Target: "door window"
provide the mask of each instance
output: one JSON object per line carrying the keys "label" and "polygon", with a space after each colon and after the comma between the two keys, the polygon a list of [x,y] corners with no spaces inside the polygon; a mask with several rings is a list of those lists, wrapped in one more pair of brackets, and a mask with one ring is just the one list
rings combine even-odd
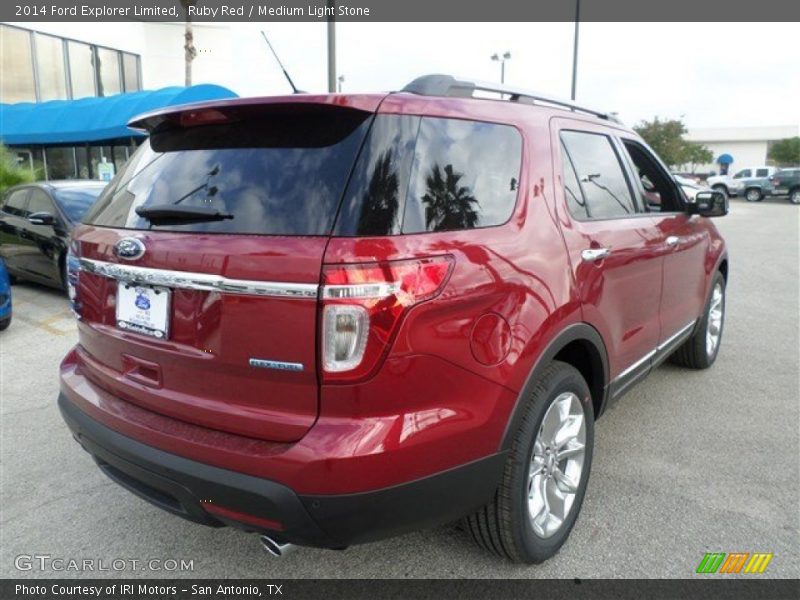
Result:
{"label": "door window", "polygon": [[563,158],[564,184],[565,194],[569,211],[576,219],[585,219],[590,216],[587,210],[585,199],[579,183],[577,175],[567,152],[562,141],[561,145]]}
{"label": "door window", "polygon": [[589,217],[595,219],[617,218],[636,213],[636,207],[629,185],[618,156],[609,137],[605,135],[585,132],[563,131],[561,137],[566,153],[574,168],[585,198],[586,208]]}
{"label": "door window", "polygon": [[767,169],[757,169],[756,172],[756,177],[767,177],[769,174],[769,170]]}
{"label": "door window", "polygon": [[31,214],[39,212],[44,212],[54,214],[52,202],[46,192],[38,189],[32,190],[28,205],[28,213]]}
{"label": "door window", "polygon": [[744,170],[740,171],[734,175],[735,180],[736,179],[743,178],[748,178],[752,176],[752,172],[749,168]]}
{"label": "door window", "polygon": [[28,193],[29,189],[22,189],[20,190],[16,190],[10,193],[7,197],[7,199],[3,207],[3,211],[8,214],[23,217],[27,214],[26,209]]}
{"label": "door window", "polygon": [[639,190],[642,200],[642,204],[650,212],[677,212],[683,210],[683,202],[678,191],[678,187],[671,175],[661,168],[656,158],[642,145],[626,139],[623,144],[629,158],[635,174],[639,179]]}

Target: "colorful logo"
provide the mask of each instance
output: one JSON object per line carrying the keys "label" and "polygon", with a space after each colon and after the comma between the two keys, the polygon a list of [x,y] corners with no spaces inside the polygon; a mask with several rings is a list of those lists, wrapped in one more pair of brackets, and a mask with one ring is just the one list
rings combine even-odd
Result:
{"label": "colorful logo", "polygon": [[150,300],[147,296],[145,291],[141,288],[137,288],[136,291],[135,305],[142,310],[149,310],[151,306]]}
{"label": "colorful logo", "polygon": [[773,553],[727,553],[720,552],[716,553],[706,553],[695,571],[699,574],[727,573],[728,574],[751,573],[763,573],[767,567],[773,556]]}

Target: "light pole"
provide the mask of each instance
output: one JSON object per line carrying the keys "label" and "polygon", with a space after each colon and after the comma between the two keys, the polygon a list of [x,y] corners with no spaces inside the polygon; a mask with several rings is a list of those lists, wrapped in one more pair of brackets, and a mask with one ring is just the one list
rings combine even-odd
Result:
{"label": "light pole", "polygon": [[327,49],[328,59],[327,63],[328,73],[328,93],[334,93],[336,86],[336,39],[335,18],[336,4],[335,0],[327,0],[327,6],[329,10],[329,16],[327,24]]}
{"label": "light pole", "polygon": [[507,51],[500,55],[496,53],[491,56],[491,61],[500,61],[501,71],[501,84],[504,84],[505,74],[505,62],[511,59],[511,52]]}
{"label": "light pole", "polygon": [[338,92],[341,93],[342,91],[342,85],[345,80],[345,76],[343,75],[339,75],[337,79],[338,85]]}
{"label": "light pole", "polygon": [[576,98],[577,70],[578,56],[579,25],[580,11],[580,0],[576,0],[575,22],[574,33],[573,61],[572,74],[571,98],[574,102]]}

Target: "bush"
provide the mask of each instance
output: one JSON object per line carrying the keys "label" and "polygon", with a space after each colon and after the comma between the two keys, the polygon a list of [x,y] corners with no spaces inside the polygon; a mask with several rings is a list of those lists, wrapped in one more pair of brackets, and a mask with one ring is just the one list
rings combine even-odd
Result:
{"label": "bush", "polygon": [[36,177],[35,173],[29,169],[19,165],[16,155],[8,150],[4,145],[0,144],[0,193],[7,188],[19,184],[35,181]]}

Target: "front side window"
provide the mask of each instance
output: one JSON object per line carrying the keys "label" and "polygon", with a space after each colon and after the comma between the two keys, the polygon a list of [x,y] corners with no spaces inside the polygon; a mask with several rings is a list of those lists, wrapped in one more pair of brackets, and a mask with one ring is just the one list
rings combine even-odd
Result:
{"label": "front side window", "polygon": [[752,176],[752,172],[749,168],[744,170],[740,171],[734,175],[734,178],[748,178]]}
{"label": "front side window", "polygon": [[573,131],[563,131],[560,136],[577,174],[584,195],[589,216],[596,219],[615,218],[636,213],[633,197],[618,156],[609,137],[601,134]]}
{"label": "front side window", "polygon": [[660,167],[655,157],[642,145],[631,140],[625,139],[623,144],[629,158],[635,174],[639,176],[639,184],[638,189],[642,197],[642,204],[649,212],[676,212],[682,210],[682,201],[679,196],[678,189],[672,176]]}
{"label": "front side window", "polygon": [[31,214],[41,212],[53,214],[54,213],[52,202],[47,193],[39,189],[32,189],[28,205],[28,212]]}

